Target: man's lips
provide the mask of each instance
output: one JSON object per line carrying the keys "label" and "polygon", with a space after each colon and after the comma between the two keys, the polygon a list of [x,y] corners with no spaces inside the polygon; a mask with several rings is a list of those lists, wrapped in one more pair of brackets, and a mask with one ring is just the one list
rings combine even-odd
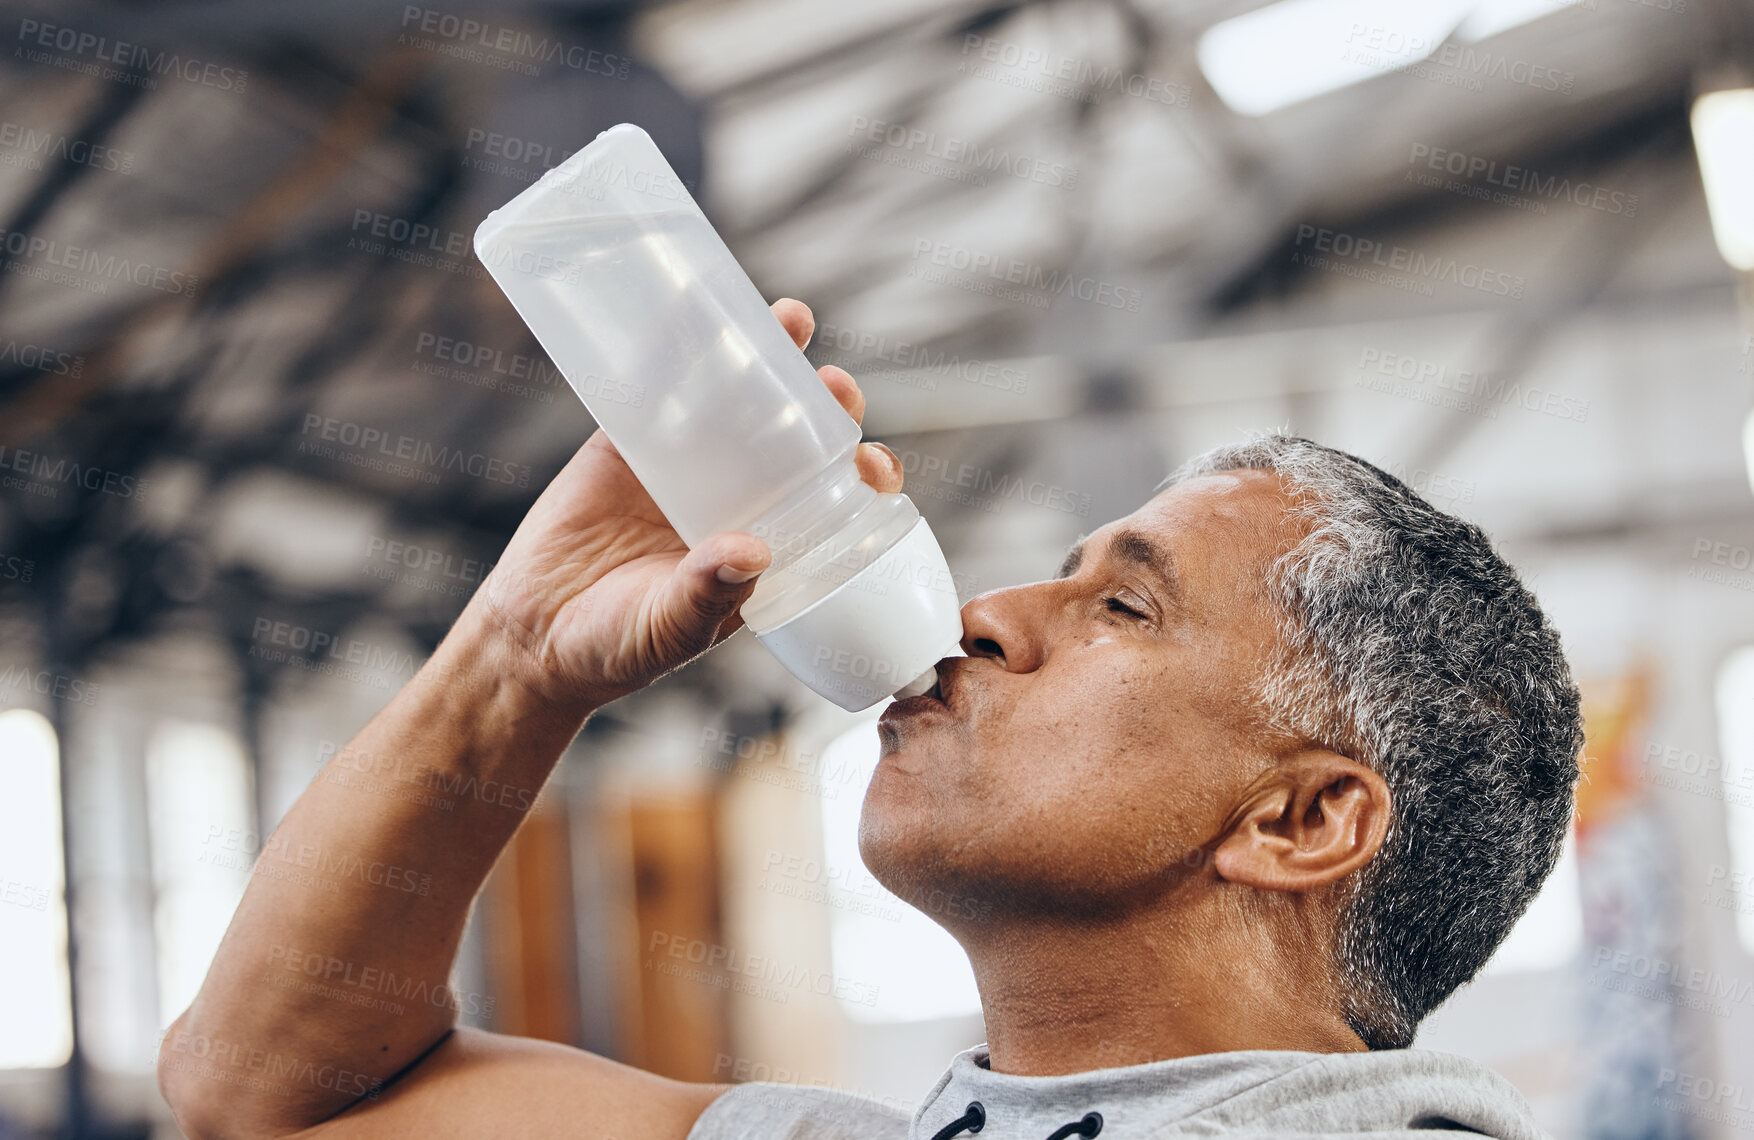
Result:
{"label": "man's lips", "polygon": [[879,721],[934,712],[949,713],[949,707],[942,701],[934,697],[929,692],[893,702],[880,716]]}

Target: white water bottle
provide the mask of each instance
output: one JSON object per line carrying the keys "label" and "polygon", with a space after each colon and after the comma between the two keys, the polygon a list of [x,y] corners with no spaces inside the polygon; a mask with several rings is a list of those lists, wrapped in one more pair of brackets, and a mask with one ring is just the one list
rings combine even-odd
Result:
{"label": "white water bottle", "polygon": [[633,124],[612,127],[486,218],[473,236],[476,253],[684,542],[692,546],[712,534],[740,530],[763,539],[774,558],[740,611],[747,625],[795,676],[842,708],[857,712],[892,694],[923,692],[935,682],[934,663],[960,651],[960,604],[936,537],[906,495],[876,492],[860,479],[853,460],[861,431],[821,382],[647,134]]}

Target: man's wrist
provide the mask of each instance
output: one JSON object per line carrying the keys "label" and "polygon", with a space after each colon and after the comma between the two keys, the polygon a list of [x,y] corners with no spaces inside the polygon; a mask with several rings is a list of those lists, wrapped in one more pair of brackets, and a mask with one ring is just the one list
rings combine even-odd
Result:
{"label": "man's wrist", "polygon": [[545,674],[537,655],[512,637],[501,622],[472,603],[464,610],[416,678],[420,683],[441,685],[448,690],[477,691],[495,708],[495,721],[533,722],[573,734],[603,702],[587,694],[565,691],[556,678]]}

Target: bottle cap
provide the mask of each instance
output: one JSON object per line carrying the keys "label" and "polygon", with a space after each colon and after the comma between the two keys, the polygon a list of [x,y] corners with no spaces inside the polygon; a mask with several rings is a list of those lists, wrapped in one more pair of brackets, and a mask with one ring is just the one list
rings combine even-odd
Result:
{"label": "bottle cap", "polygon": [[956,654],[963,634],[958,597],[948,565],[929,525],[921,518],[887,551],[839,587],[787,621],[756,635],[786,668],[815,691],[847,711],[861,711],[916,681],[943,657]]}

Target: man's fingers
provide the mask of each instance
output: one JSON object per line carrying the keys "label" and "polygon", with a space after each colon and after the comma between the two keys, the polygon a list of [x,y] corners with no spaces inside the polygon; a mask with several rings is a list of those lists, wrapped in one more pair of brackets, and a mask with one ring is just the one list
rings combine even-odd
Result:
{"label": "man's fingers", "polygon": [[827,365],[817,370],[819,377],[841,405],[857,423],[861,423],[866,410],[866,398],[851,375],[837,366]]}
{"label": "man's fingers", "polygon": [[[814,332],[815,324],[812,311],[801,302],[791,298],[780,298],[769,307],[801,351],[807,346]],[[844,369],[831,365],[818,369],[818,375],[855,422],[861,422],[865,411],[865,397],[855,381]]]}
{"label": "man's fingers", "polygon": [[856,462],[862,480],[880,492],[901,492],[904,477],[901,459],[886,445],[879,443],[861,443],[856,452]]}
{"label": "man's fingers", "polygon": [[[856,451],[856,462],[862,479],[876,490],[883,492],[900,492],[903,481],[902,461],[884,444],[862,443]],[[866,409],[866,398],[853,377],[841,367],[830,365],[818,369],[818,376],[851,418],[861,425]],[[770,306],[776,317],[801,350],[807,345],[814,331],[814,318],[809,308],[795,299],[782,298]]]}
{"label": "man's fingers", "polygon": [[759,538],[734,532],[713,536],[699,544],[684,561],[692,569],[697,563],[712,568],[715,581],[729,585],[739,585],[752,579],[772,562],[770,550]]}
{"label": "man's fingers", "polygon": [[753,590],[755,577],[772,561],[768,549],[759,539],[743,534],[717,535],[699,544],[682,559],[666,588],[654,624],[654,639],[666,664],[679,664],[712,645],[722,637],[721,628]]}
{"label": "man's fingers", "polygon": [[801,302],[791,298],[781,298],[770,306],[771,310],[779,320],[796,345],[801,349],[807,346],[813,334],[815,325],[813,314],[809,308]]}

